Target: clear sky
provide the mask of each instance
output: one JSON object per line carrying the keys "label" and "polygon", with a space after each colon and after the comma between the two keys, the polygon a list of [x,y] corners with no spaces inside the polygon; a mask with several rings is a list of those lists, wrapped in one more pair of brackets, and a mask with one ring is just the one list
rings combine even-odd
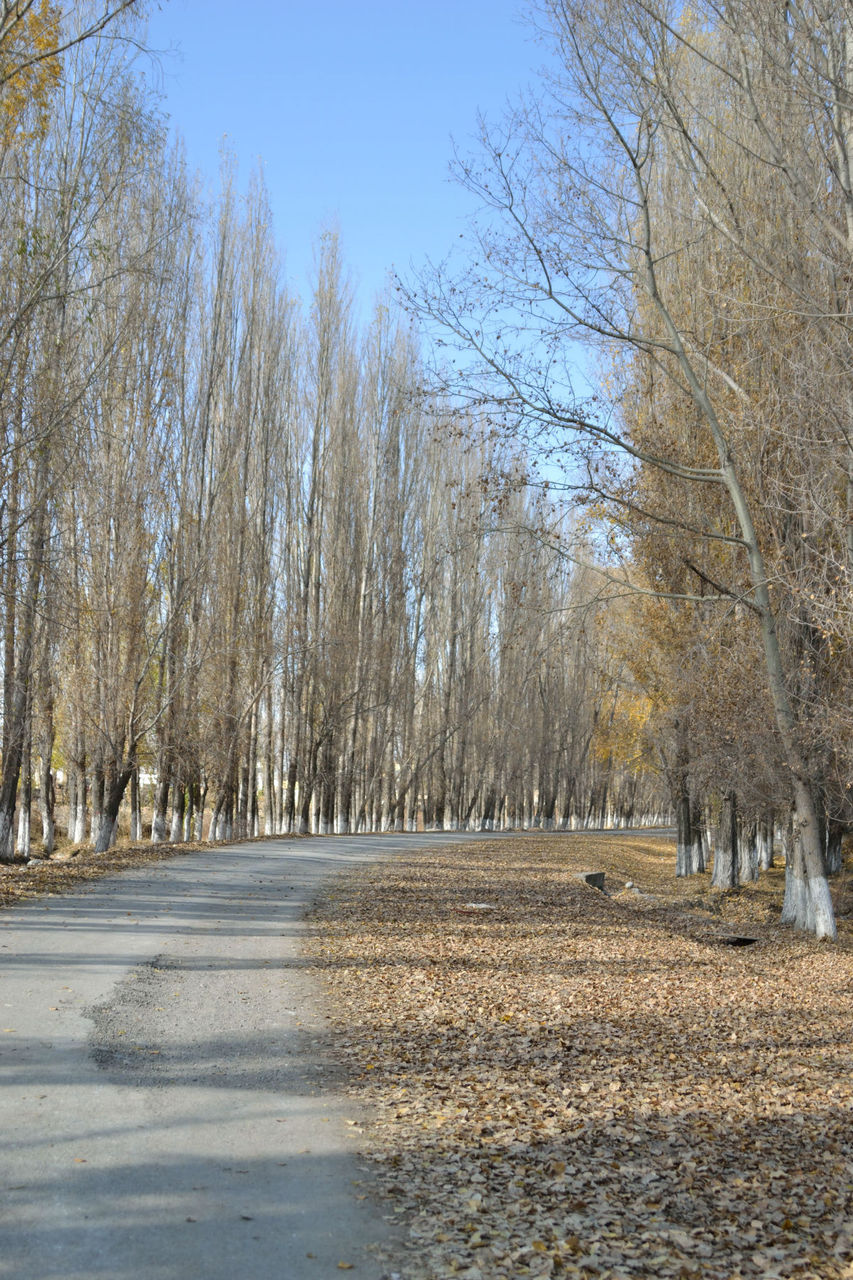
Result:
{"label": "clear sky", "polygon": [[472,144],[478,111],[498,117],[505,102],[534,79],[541,53],[523,19],[525,0],[312,0],[191,0],[156,0],[149,27],[151,44],[162,52],[164,107],[186,142],[189,162],[214,183],[222,137],[237,156],[243,179],[259,158],[263,163],[279,241],[294,288],[308,293],[314,243],[324,225],[337,224],[362,308],[369,308],[392,266],[404,274],[428,256],[439,260],[458,238],[472,202],[448,177],[453,138],[463,151]]}

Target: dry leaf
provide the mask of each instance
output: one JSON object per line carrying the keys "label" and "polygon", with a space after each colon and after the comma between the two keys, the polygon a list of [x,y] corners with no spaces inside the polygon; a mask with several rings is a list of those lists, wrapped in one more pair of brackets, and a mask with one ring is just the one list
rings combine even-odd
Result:
{"label": "dry leaf", "polygon": [[[378,1113],[367,1134],[380,1187],[410,1223],[412,1255],[404,1280],[562,1275],[612,1280],[654,1276],[720,1280],[802,1276],[807,1280],[851,1280],[853,1193],[847,1171],[853,1158],[853,1049],[853,925],[841,922],[839,944],[832,949],[771,924],[781,873],[723,897],[707,890],[707,877],[676,881],[672,843],[654,839],[580,835],[563,838],[534,836],[425,851],[347,873],[317,910],[313,958],[329,989],[341,1030],[340,1054],[351,1067],[354,1093]],[[571,877],[592,866],[642,887],[642,896],[591,894]],[[726,930],[760,937],[757,948],[730,948],[715,941]],[[494,905],[481,919],[458,914],[459,902]]]}

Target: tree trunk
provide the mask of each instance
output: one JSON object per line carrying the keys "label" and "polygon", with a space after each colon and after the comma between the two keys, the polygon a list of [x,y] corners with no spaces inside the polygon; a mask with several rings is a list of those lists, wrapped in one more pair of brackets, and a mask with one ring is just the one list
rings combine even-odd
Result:
{"label": "tree trunk", "polygon": [[788,845],[785,870],[785,887],[781,918],[783,923],[791,924],[797,927],[804,927],[802,922],[808,918],[808,888],[802,844],[796,828],[791,834]]}
{"label": "tree trunk", "polygon": [[677,780],[674,799],[677,835],[676,874],[679,878],[696,874],[694,862],[696,846],[692,818],[689,793],[685,776],[681,775]]}
{"label": "tree trunk", "polygon": [[804,869],[807,885],[805,897],[796,892],[797,913],[793,922],[796,927],[812,933],[819,938],[836,938],[836,929],[832,901],[820,841],[817,811],[810,788],[799,778],[795,778],[795,847],[799,845],[801,856],[798,865]]}
{"label": "tree trunk", "polygon": [[289,834],[294,833],[296,818],[296,788],[298,767],[295,757],[290,760],[288,767],[286,795],[284,807],[284,831]]}
{"label": "tree trunk", "polygon": [[758,836],[759,845],[758,850],[759,868],[762,872],[771,869],[774,864],[774,852],[773,845],[774,825],[772,815],[765,815],[759,823]]}
{"label": "tree trunk", "polygon": [[692,802],[691,807],[691,813],[693,845],[690,857],[695,874],[701,874],[705,872],[709,859],[709,842],[703,809],[698,802]]}
{"label": "tree trunk", "polygon": [[96,759],[93,771],[91,830],[90,835],[93,843],[97,842],[103,823],[105,799],[105,780],[104,765],[101,759]]}
{"label": "tree trunk", "polygon": [[737,887],[739,866],[736,797],[729,792],[722,800],[720,821],[715,842],[712,887],[725,890]]}
{"label": "tree trunk", "polygon": [[264,835],[271,836],[276,832],[278,825],[278,809],[276,783],[274,731],[273,720],[273,703],[271,686],[267,692],[266,705],[265,745],[264,756]]}
{"label": "tree trunk", "polygon": [[186,794],[186,807],[184,819],[184,829],[182,839],[188,842],[192,840],[194,828],[195,812],[198,795],[198,786],[197,782],[190,782],[187,787]]}
{"label": "tree trunk", "polygon": [[42,829],[42,843],[45,856],[50,857],[54,850],[55,836],[55,788],[52,761],[54,742],[53,700],[49,685],[43,675],[43,718],[40,741],[39,796],[39,806]]}
{"label": "tree trunk", "polygon": [[845,829],[843,825],[829,818],[827,822],[826,845],[826,866],[827,874],[832,875],[838,874],[842,869],[843,865],[842,850],[842,842]]}
{"label": "tree trunk", "polygon": [[75,806],[73,815],[68,815],[73,823],[73,830],[72,839],[75,844],[83,844],[86,839],[87,815],[88,780],[85,757],[73,766],[76,775],[75,798]]}
{"label": "tree trunk", "polygon": [[754,821],[744,825],[739,833],[738,850],[738,879],[741,884],[753,882],[758,878],[759,860],[758,833]]}
{"label": "tree trunk", "polygon": [[183,840],[184,830],[184,816],[186,804],[186,788],[182,781],[176,779],[173,784],[172,791],[172,808],[170,834],[170,843],[178,843]]}
{"label": "tree trunk", "polygon": [[142,839],[142,823],[140,799],[139,770],[135,765],[132,771],[130,781],[130,839],[132,844],[138,844]]}
{"label": "tree trunk", "polygon": [[151,834],[151,843],[163,842],[166,838],[166,819],[170,787],[170,780],[167,772],[163,772],[160,777],[155,792]]}
{"label": "tree trunk", "polygon": [[125,765],[117,774],[113,765],[108,770],[108,776],[105,780],[104,797],[98,829],[95,836],[94,850],[96,854],[106,852],[114,842],[117,830],[119,809],[128,783],[134,768],[130,765]]}
{"label": "tree trunk", "polygon": [[204,817],[208,787],[206,774],[199,785],[199,792],[197,809],[196,814],[195,839],[200,842],[204,839]]}
{"label": "tree trunk", "polygon": [[31,745],[31,725],[28,717],[25,747],[21,774],[16,852],[16,861],[28,861],[31,851],[32,772]]}

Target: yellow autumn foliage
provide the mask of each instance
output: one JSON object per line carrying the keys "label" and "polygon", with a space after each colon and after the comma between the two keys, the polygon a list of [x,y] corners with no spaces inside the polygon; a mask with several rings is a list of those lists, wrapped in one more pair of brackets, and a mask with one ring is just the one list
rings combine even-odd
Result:
{"label": "yellow autumn foliage", "polygon": [[653,704],[647,694],[638,688],[622,685],[617,689],[610,717],[601,719],[596,727],[592,743],[593,752],[600,761],[610,759],[618,765],[625,765],[640,769],[648,754],[650,734],[649,723],[653,713]]}
{"label": "yellow autumn foliage", "polygon": [[0,32],[0,143],[5,146],[34,140],[46,132],[50,100],[60,81],[61,64],[58,52],[60,29],[60,9],[48,0],[38,0],[22,17],[14,16],[4,31]]}

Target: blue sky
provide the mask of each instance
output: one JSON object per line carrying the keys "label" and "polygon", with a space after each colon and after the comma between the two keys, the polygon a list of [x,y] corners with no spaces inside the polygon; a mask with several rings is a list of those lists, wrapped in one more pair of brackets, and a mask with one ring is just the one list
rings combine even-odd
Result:
{"label": "blue sky", "polygon": [[497,117],[506,101],[533,80],[541,54],[522,18],[524,0],[278,0],[248,0],[240,7],[224,0],[161,0],[150,17],[150,42],[163,53],[161,82],[165,109],[186,142],[189,162],[214,183],[223,136],[238,158],[243,179],[259,158],[263,163],[279,242],[293,287],[305,296],[309,289],[314,244],[324,225],[337,224],[362,309],[368,309],[392,266],[404,274],[428,256],[439,260],[458,238],[472,201],[448,179],[453,137],[463,151],[472,144],[478,110]]}

